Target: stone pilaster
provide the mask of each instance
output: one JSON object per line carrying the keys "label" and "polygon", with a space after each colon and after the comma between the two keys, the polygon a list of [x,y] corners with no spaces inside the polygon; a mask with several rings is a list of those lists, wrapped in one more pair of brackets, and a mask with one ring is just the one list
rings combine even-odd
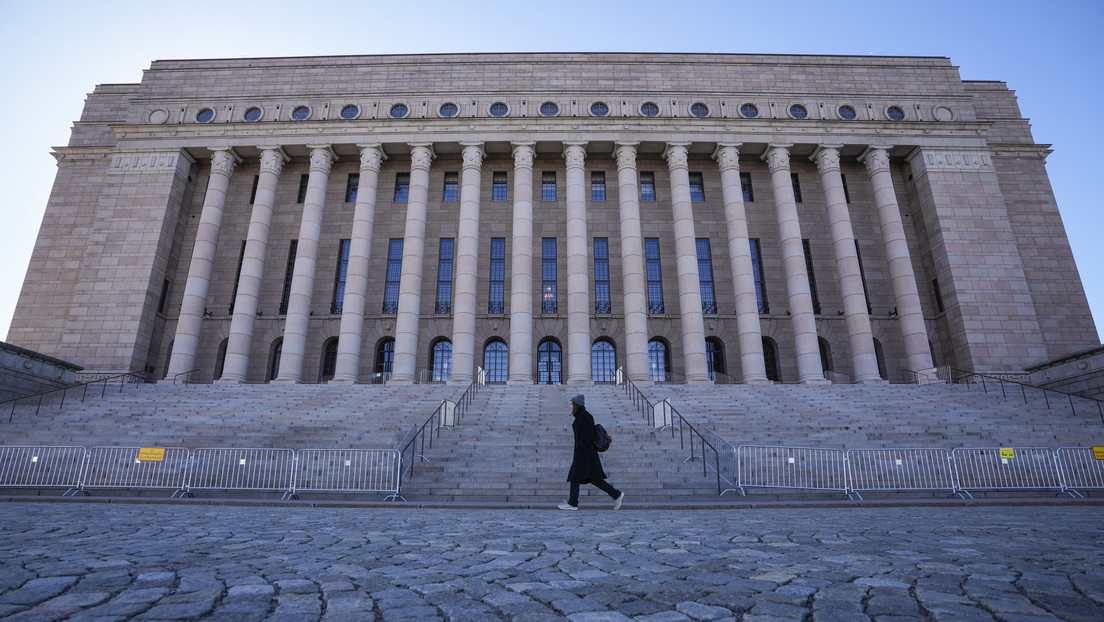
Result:
{"label": "stone pilaster", "polygon": [[625,352],[625,371],[629,379],[636,383],[650,383],[648,351],[646,274],[639,201],[638,172],[636,164],[637,142],[618,142],[614,152],[618,167],[618,176],[623,287],[624,292]]}
{"label": "stone pilaster", "polygon": [[799,378],[802,383],[824,382],[811,295],[802,242],[802,237],[792,184],[789,160],[789,145],[770,145],[764,156],[770,169],[780,235],[789,306],[796,350]]}
{"label": "stone pilaster", "polygon": [[259,147],[262,151],[260,159],[260,171],[248,231],[231,322],[222,375],[218,382],[231,384],[242,383],[246,381],[268,241],[276,196],[276,188],[284,163],[290,159],[280,147]]}
{"label": "stone pilaster", "polygon": [[402,263],[396,324],[395,351],[391,384],[413,384],[416,380],[416,369],[420,316],[427,208],[429,171],[435,154],[430,143],[411,143],[411,165]]}
{"label": "stone pilaster", "polygon": [[532,348],[533,316],[533,283],[532,274],[533,252],[533,179],[534,143],[513,143],[514,171],[510,311],[509,369],[508,384],[526,385],[533,383],[533,352]]}
{"label": "stone pilaster", "polygon": [[811,158],[817,163],[822,188],[825,198],[836,263],[836,270],[839,281],[852,361],[853,381],[860,383],[881,382],[873,340],[868,310],[855,243],[855,239],[847,205],[840,168],[839,145],[821,145]]}
{"label": "stone pilaster", "polygon": [[380,164],[386,157],[378,143],[357,145],[361,148],[359,178],[350,245],[350,252],[342,311],[335,372],[333,383],[355,383],[358,379],[362,345],[365,302],[369,271],[369,260],[373,230]]}
{"label": "stone pilaster", "polygon": [[197,352],[218,239],[226,201],[226,195],[234,168],[241,160],[231,148],[213,150],[211,165],[211,172],[198,226],[195,241],[166,379],[171,381],[175,376],[195,369],[195,357]]}
{"label": "stone pilaster", "polygon": [[460,210],[455,262],[453,298],[453,351],[450,384],[465,385],[471,382],[474,374],[475,348],[475,325],[479,235],[480,215],[480,191],[481,167],[485,154],[481,143],[464,143],[460,195]]}
{"label": "stone pilaster", "polygon": [[567,383],[577,385],[592,383],[591,372],[591,345],[590,322],[591,313],[588,272],[588,247],[586,214],[585,143],[565,143],[564,156],[566,163],[566,225],[568,312]]}
{"label": "stone pilaster", "polygon": [[685,370],[687,383],[710,383],[705,346],[705,333],[697,259],[696,239],[689,183],[687,144],[669,143],[663,155],[668,161],[673,217],[673,230],[675,238],[677,275],[679,294],[679,309]]}
{"label": "stone pilaster", "polygon": [[720,143],[713,155],[721,172],[722,194],[724,203],[731,271],[733,280],[741,360],[742,378],[745,383],[767,383],[762,344],[762,335],[749,242],[747,219],[740,179],[738,144]]}

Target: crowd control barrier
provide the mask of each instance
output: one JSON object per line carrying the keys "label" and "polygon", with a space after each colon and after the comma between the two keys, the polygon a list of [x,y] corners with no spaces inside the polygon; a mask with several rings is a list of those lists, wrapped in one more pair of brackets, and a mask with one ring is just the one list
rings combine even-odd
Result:
{"label": "crowd control barrier", "polygon": [[845,451],[839,449],[754,445],[740,445],[737,449],[737,460],[739,472],[739,484],[737,488],[742,495],[746,494],[744,488],[752,487],[834,491],[846,495],[848,487]]}
{"label": "crowd control barrier", "polygon": [[187,448],[93,447],[88,453],[80,484],[72,493],[83,492],[93,488],[146,489],[171,489],[174,497],[185,489],[190,454]]}
{"label": "crowd control barrier", "polygon": [[288,449],[200,448],[193,451],[191,475],[184,493],[189,495],[192,490],[219,490],[281,492],[284,500],[293,494],[293,467],[295,459],[295,451]]}
{"label": "crowd control barrier", "polygon": [[305,449],[298,452],[295,476],[294,493],[310,491],[315,492],[358,493],[364,492],[389,493],[385,500],[393,500],[399,498],[402,463],[399,450],[370,449],[356,450],[337,450]]}
{"label": "crowd control barrier", "polygon": [[947,450],[939,448],[909,448],[905,449],[853,449],[846,452],[850,493],[862,500],[861,492],[942,491],[952,495],[957,493],[951,456]]}
{"label": "crowd control barrier", "polygon": [[1060,494],[1067,491],[1060,478],[1054,452],[1048,448],[1032,447],[1014,447],[1010,448],[957,448],[952,451],[958,491],[972,498],[971,491],[1033,490],[1053,491]]}
{"label": "crowd control barrier", "polygon": [[1093,489],[1104,489],[1104,447],[1091,448],[1087,447],[1061,447],[1056,452],[1057,459],[1061,476],[1067,492],[1074,496],[1084,498],[1082,491]]}
{"label": "crowd control barrier", "polygon": [[66,493],[79,487],[81,472],[87,454],[85,447],[73,446],[0,446],[0,487],[55,488],[67,488]]}

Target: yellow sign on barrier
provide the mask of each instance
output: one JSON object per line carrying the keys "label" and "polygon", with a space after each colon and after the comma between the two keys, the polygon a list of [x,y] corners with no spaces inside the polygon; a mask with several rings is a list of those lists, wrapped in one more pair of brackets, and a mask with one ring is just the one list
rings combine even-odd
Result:
{"label": "yellow sign on barrier", "polygon": [[1014,448],[1000,448],[1000,455],[1002,459],[1014,459]]}
{"label": "yellow sign on barrier", "polygon": [[149,461],[160,462],[164,460],[165,454],[165,448],[139,448],[138,461]]}
{"label": "yellow sign on barrier", "polygon": [[1104,460],[1104,447],[1100,446],[1092,446],[1093,455],[1096,460]]}

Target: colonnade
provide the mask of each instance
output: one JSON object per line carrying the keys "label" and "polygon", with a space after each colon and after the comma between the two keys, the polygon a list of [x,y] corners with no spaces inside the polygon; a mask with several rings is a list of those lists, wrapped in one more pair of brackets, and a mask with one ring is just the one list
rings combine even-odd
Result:
{"label": "colonnade", "polygon": [[[800,381],[807,383],[824,381],[815,321],[790,168],[790,144],[771,144],[763,155],[770,171]],[[856,382],[880,381],[870,323],[840,169],[839,145],[823,144],[813,154],[825,196]],[[391,384],[409,384],[416,381],[429,174],[435,154],[431,143],[411,143],[410,170]],[[637,142],[617,142],[614,151],[618,173],[626,374],[634,382],[649,382],[646,275],[638,189]],[[584,142],[566,142],[563,153],[566,166],[567,383],[588,384],[591,378],[590,283],[588,252]],[[310,145],[310,166],[276,383],[301,383],[326,186],[336,154],[329,145]],[[693,209],[688,168],[688,143],[668,143],[663,153],[669,169],[684,366],[687,383],[709,383]],[[534,142],[515,142],[508,374],[510,384],[533,382],[533,180]],[[889,168],[888,146],[869,146],[860,158],[870,175],[909,367],[915,370],[930,370],[932,363],[915,277]],[[475,372],[475,330],[481,174],[485,154],[482,143],[463,143],[459,222],[456,244],[451,383],[467,384]],[[720,172],[744,382],[766,382],[761,332],[739,168],[739,143],[719,143],[713,154]],[[261,166],[226,350],[222,382],[245,382],[277,181],[288,157],[280,147],[261,147]],[[360,144],[360,168],[334,382],[356,383],[360,364],[370,252],[380,167],[386,157],[381,144]],[[193,369],[228,185],[239,158],[231,148],[213,149],[211,175],[191,260],[167,377]]]}

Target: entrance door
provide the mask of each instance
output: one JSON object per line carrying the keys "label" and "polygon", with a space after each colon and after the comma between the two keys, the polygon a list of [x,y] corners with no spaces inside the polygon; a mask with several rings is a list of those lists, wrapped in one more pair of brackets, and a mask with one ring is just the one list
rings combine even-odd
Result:
{"label": "entrance door", "polygon": [[562,369],[561,356],[561,348],[559,344],[553,340],[545,340],[539,344],[538,351],[538,384],[562,384],[561,367]]}

